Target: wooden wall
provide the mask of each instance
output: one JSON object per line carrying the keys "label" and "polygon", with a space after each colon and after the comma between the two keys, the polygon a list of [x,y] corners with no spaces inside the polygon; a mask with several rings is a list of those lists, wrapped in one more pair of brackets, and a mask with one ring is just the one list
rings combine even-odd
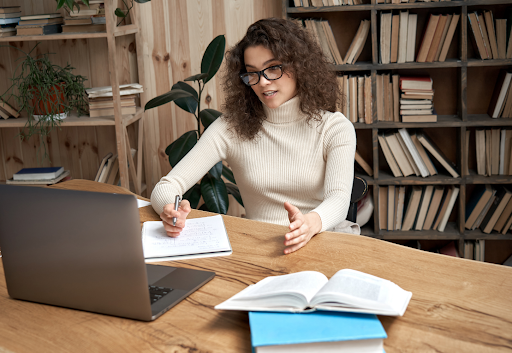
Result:
{"label": "wooden wall", "polygon": [[[174,83],[200,71],[200,64],[203,52],[212,39],[221,34],[225,34],[228,48],[241,39],[250,24],[261,18],[282,16],[281,0],[154,0],[145,4],[134,4],[140,16],[145,76],[143,102],[168,91]],[[73,178],[93,179],[102,158],[106,153],[115,151],[115,135],[113,127],[91,127],[83,128],[67,127],[53,133],[50,138],[50,156],[53,165],[61,165],[71,170]],[[194,117],[171,103],[145,113],[145,181],[148,195],[161,177],[170,171],[170,166],[164,151],[169,144],[184,133],[196,128]],[[51,56],[56,64],[64,65],[68,62],[76,68],[75,72],[88,77],[87,86],[99,86],[110,85],[107,60],[107,45],[104,39],[44,41],[38,46],[37,53],[48,52],[57,53]],[[14,128],[0,129],[0,181],[8,179],[21,168],[38,166],[35,151],[39,141],[35,138],[21,142],[16,136],[20,129]],[[123,83],[137,82],[137,56],[134,39],[132,35],[116,39],[120,62],[118,74]],[[0,6],[22,5],[22,15],[55,12],[55,0],[0,0]],[[16,50],[0,46],[0,93],[6,90],[16,64]],[[207,85],[203,95],[202,108],[220,109],[223,97],[218,79],[214,78]],[[25,50],[34,46],[36,42],[9,42]]]}

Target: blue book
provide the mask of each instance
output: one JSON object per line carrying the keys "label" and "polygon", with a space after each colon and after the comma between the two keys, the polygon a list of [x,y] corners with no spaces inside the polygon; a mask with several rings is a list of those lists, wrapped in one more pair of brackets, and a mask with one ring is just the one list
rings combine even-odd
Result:
{"label": "blue book", "polygon": [[379,319],[374,314],[365,314],[329,312],[292,313],[276,312],[249,312],[249,318],[251,333],[252,348],[255,353],[286,352],[339,352],[350,353],[354,352],[377,353],[384,353],[383,342],[387,335]]}
{"label": "blue book", "polygon": [[20,17],[16,17],[12,18],[0,18],[0,23],[1,25],[12,24],[16,24],[20,21]]}
{"label": "blue book", "polygon": [[13,180],[51,180],[56,178],[65,171],[63,167],[43,167],[41,168],[24,168],[19,171],[13,175]]}

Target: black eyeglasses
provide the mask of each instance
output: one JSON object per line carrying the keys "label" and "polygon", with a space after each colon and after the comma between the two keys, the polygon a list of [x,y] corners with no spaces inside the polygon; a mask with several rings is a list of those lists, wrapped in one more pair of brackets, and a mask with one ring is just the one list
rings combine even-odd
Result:
{"label": "black eyeglasses", "polygon": [[247,86],[251,86],[257,84],[260,80],[261,74],[268,80],[276,80],[282,77],[283,73],[282,66],[281,64],[272,66],[260,71],[256,72],[251,72],[243,73],[239,75],[242,80]]}

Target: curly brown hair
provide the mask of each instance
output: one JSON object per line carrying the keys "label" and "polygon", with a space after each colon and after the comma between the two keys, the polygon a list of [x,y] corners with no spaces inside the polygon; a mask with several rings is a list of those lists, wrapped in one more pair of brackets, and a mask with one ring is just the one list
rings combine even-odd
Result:
{"label": "curly brown hair", "polygon": [[282,62],[284,71],[292,74],[296,80],[298,96],[300,101],[300,110],[308,116],[307,122],[316,121],[321,121],[321,110],[335,112],[341,96],[335,72],[315,40],[305,29],[291,20],[275,18],[270,18],[257,21],[249,27],[243,39],[226,52],[226,65],[222,81],[222,86],[226,95],[222,110],[231,128],[241,140],[252,140],[259,132],[265,117],[262,103],[251,87],[245,85],[238,75],[245,72],[244,53],[248,47],[261,45],[272,52],[275,58]]}

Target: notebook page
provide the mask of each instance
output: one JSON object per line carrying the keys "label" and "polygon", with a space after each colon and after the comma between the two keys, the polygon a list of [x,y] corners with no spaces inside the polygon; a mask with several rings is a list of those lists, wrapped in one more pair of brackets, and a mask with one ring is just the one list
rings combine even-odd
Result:
{"label": "notebook page", "polygon": [[148,221],[143,224],[142,233],[143,250],[145,258],[154,258],[167,257],[196,254],[210,254],[216,252],[220,252],[231,251],[231,247],[221,214],[216,216],[191,219],[187,219],[184,229],[178,237],[174,238],[167,236],[162,221]]}

